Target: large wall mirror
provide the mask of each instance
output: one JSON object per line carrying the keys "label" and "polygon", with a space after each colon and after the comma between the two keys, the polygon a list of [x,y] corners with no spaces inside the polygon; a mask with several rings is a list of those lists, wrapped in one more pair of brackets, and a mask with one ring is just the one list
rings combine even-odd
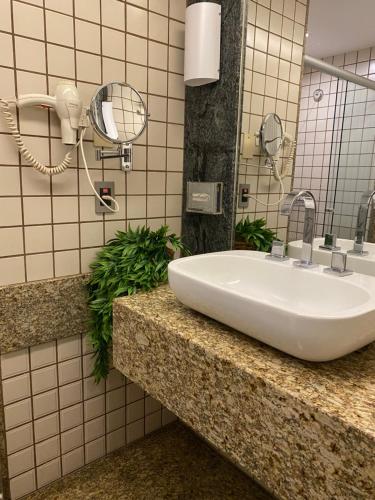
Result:
{"label": "large wall mirror", "polygon": [[[317,227],[317,236],[322,236],[326,233],[335,233],[340,238],[352,240],[355,236],[358,210],[362,194],[375,189],[375,91],[305,65],[302,83],[297,143],[297,151],[293,184],[297,188],[306,188],[312,190],[318,202]],[[324,59],[327,63],[375,81],[375,33],[371,19],[375,14],[375,3],[370,0],[362,0],[358,3],[345,0],[333,0],[327,3],[322,0],[311,0],[306,53],[316,58]],[[301,238],[301,213],[295,213],[290,224],[288,234],[289,240]],[[375,241],[374,218],[371,210],[369,215],[367,240]]]}
{"label": "large wall mirror", "polygon": [[[356,2],[349,0],[310,0],[309,5],[304,2],[293,2],[296,6],[293,12],[282,16],[283,22],[290,17],[294,32],[291,36],[279,24],[279,14],[271,6],[268,43],[261,39],[257,12],[249,12],[248,16],[242,118],[242,141],[238,172],[238,186],[249,186],[248,206],[236,209],[236,224],[249,217],[249,221],[264,219],[268,228],[276,233],[279,238],[289,242],[302,239],[304,210],[296,207],[289,219],[279,214],[284,195],[293,189],[306,189],[314,193],[317,203],[316,236],[323,237],[327,233],[333,233],[342,239],[353,240],[356,232],[358,211],[363,193],[375,190],[375,90],[336,76],[303,61],[303,51],[312,58],[325,61],[332,67],[346,70],[375,82],[375,34],[373,23],[375,16],[375,2],[371,0]],[[270,135],[274,162],[267,161],[270,157],[262,151],[261,137],[256,137],[266,116],[274,112],[280,117],[282,126],[273,128]],[[370,206],[365,240],[375,242],[375,214]],[[303,20],[307,10],[308,17],[306,26]]]}

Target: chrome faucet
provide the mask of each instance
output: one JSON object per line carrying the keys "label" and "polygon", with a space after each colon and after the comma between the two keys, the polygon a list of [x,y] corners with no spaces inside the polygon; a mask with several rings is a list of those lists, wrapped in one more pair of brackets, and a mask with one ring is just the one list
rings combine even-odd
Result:
{"label": "chrome faucet", "polygon": [[281,208],[281,214],[284,215],[289,216],[296,202],[301,201],[304,203],[305,211],[302,250],[301,255],[301,259],[295,262],[295,266],[307,268],[316,267],[316,264],[312,264],[312,257],[315,226],[316,202],[313,194],[310,191],[302,190],[300,191],[293,191],[288,194]]}
{"label": "chrome faucet", "polygon": [[353,249],[347,252],[350,254],[359,255],[363,256],[368,254],[368,252],[364,250],[364,245],[366,230],[367,220],[370,207],[374,199],[375,195],[375,191],[370,191],[368,192],[364,192],[361,197],[360,205],[358,210],[357,223]]}

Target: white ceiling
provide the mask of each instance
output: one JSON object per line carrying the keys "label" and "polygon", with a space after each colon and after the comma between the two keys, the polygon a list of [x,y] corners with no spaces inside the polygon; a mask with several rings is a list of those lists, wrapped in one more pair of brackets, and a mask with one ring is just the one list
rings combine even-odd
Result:
{"label": "white ceiling", "polygon": [[307,40],[306,53],[314,57],[323,57],[341,54],[352,51],[375,46],[375,0],[310,0],[310,5],[308,21],[308,30],[309,36]]}

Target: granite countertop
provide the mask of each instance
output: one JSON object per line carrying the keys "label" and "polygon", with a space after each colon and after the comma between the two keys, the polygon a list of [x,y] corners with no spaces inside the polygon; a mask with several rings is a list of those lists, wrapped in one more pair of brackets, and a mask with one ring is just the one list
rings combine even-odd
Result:
{"label": "granite countertop", "polygon": [[88,275],[78,275],[0,287],[0,351],[4,353],[57,339],[87,332],[89,315],[86,286]]}
{"label": "granite countertop", "polygon": [[[351,499],[355,493],[360,498],[373,498],[375,491],[375,343],[339,360],[325,363],[305,362],[282,353],[183,306],[166,285],[154,291],[116,300],[114,307],[114,362],[116,367],[145,387],[153,395],[214,444],[281,498],[329,498],[333,495]],[[285,440],[288,451],[273,449],[273,479],[267,473],[273,445],[267,434],[257,436],[260,442],[247,443],[247,449],[241,450],[241,440],[233,433],[233,444],[229,443],[232,426],[245,439],[254,439],[255,433],[239,424],[254,426],[259,403],[262,407],[263,419],[279,427],[274,431],[278,439]],[[293,495],[292,476],[288,488],[279,483],[288,479],[287,467],[293,468],[293,464],[305,478],[296,479],[298,494]],[[215,401],[217,386],[220,386],[218,408],[223,409],[222,420],[208,423],[212,416],[207,406]],[[263,447],[262,451],[249,450],[250,444]],[[263,426],[261,413],[257,426]],[[190,400],[181,403],[177,397]],[[224,380],[230,372],[232,380]],[[255,414],[243,416],[244,411]],[[307,447],[299,457],[300,449]],[[252,464],[246,453],[252,455]],[[304,487],[308,496],[301,492]],[[332,477],[327,473],[332,468]],[[278,416],[270,412],[280,412]],[[275,422],[282,417],[283,422]]]}
{"label": "granite countertop", "polygon": [[261,378],[265,383],[275,385],[279,390],[299,399],[307,404],[364,432],[375,439],[375,342],[363,349],[336,361],[323,363],[306,362],[283,353],[204,316],[182,305],[175,297],[169,287],[164,286],[153,292],[117,300],[116,308],[124,306],[145,318],[185,338],[197,347],[203,348],[208,354],[234,364],[244,371]]}

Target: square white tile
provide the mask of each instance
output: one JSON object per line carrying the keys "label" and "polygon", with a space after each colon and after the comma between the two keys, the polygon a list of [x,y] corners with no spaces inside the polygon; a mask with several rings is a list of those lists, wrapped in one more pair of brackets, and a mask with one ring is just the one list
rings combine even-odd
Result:
{"label": "square white tile", "polygon": [[80,379],[79,381],[59,387],[60,408],[63,408],[74,405],[82,400],[82,382]]}
{"label": "square white tile", "polygon": [[121,427],[113,432],[107,434],[107,452],[110,453],[115,450],[125,446],[126,442],[126,434],[125,427]]}
{"label": "square white tile", "polygon": [[58,458],[37,467],[37,487],[40,488],[61,477],[61,468],[60,459]]}
{"label": "square white tile", "polygon": [[107,412],[109,412],[121,407],[125,405],[125,387],[121,387],[119,388],[114,390],[107,393],[106,396],[106,404]]}
{"label": "square white tile", "polygon": [[105,413],[105,395],[103,394],[85,401],[84,402],[84,415],[85,421],[87,421],[100,416]]}
{"label": "square white tile", "polygon": [[76,357],[81,356],[81,337],[82,336],[78,335],[58,340],[57,344],[58,354],[58,360],[59,362]]}
{"label": "square white tile", "polygon": [[60,453],[60,440],[59,436],[55,436],[51,438],[36,444],[35,446],[36,462],[38,466],[53,459],[58,457]]}
{"label": "square white tile", "polygon": [[84,387],[84,399],[86,400],[104,393],[105,389],[105,384],[104,380],[101,380],[99,384],[95,383],[94,377],[89,377],[84,379],[83,383]]}
{"label": "square white tile", "polygon": [[30,397],[30,377],[28,373],[7,379],[3,383],[3,401],[5,405]]}
{"label": "square white tile", "polygon": [[57,388],[52,390],[32,397],[33,401],[33,405],[34,417],[36,419],[48,414],[58,411],[58,392]]}
{"label": "square white tile", "polygon": [[86,444],[85,447],[85,463],[89,463],[100,458],[104,456],[106,452],[106,445],[105,436]]}
{"label": "square white tile", "polygon": [[37,369],[56,363],[56,341],[45,343],[40,345],[34,346],[30,348],[30,353],[31,369],[33,370]]}
{"label": "square white tile", "polygon": [[57,365],[52,365],[47,367],[32,371],[31,375],[32,383],[32,387],[33,395],[39,394],[39,393],[48,391],[57,387]]}
{"label": "square white tile", "polygon": [[16,500],[32,492],[36,489],[35,470],[33,469],[10,480],[10,488],[11,496],[12,500]]}
{"label": "square white tile", "polygon": [[84,442],[84,437],[83,428],[82,424],[61,434],[61,439],[62,455],[76,448],[83,446]]}
{"label": "square white tile", "polygon": [[66,454],[62,455],[62,460],[63,476],[83,466],[84,464],[84,448],[80,447]]}
{"label": "square white tile", "polygon": [[106,414],[106,429],[107,433],[108,433],[112,432],[125,425],[125,407],[122,407],[112,412]]}
{"label": "square white tile", "polygon": [[31,400],[30,398],[20,401],[4,407],[5,427],[7,430],[21,425],[31,421],[32,419],[32,415]]}
{"label": "square white tile", "polygon": [[38,442],[49,438],[55,436],[59,433],[59,415],[57,412],[42,418],[34,421],[34,429],[35,441]]}
{"label": "square white tile", "polygon": [[83,404],[81,403],[65,409],[60,412],[60,418],[61,432],[65,431],[71,428],[81,425],[83,422]]}
{"label": "square white tile", "polygon": [[64,385],[78,380],[82,378],[82,367],[81,358],[77,357],[58,364],[59,385]]}
{"label": "square white tile", "polygon": [[21,350],[1,355],[1,366],[2,378],[4,379],[25,373],[29,370],[29,356],[28,349]]}
{"label": "square white tile", "polygon": [[33,436],[33,427],[31,422],[22,426],[16,428],[12,430],[6,432],[7,452],[9,454],[11,454],[21,450],[33,444],[34,441]]}
{"label": "square white tile", "polygon": [[98,438],[105,434],[105,417],[104,415],[102,416],[87,422],[84,424],[85,434],[85,441],[86,443]]}
{"label": "square white tile", "polygon": [[34,449],[32,446],[23,450],[8,456],[8,465],[9,477],[11,478],[29,470],[34,468]]}

